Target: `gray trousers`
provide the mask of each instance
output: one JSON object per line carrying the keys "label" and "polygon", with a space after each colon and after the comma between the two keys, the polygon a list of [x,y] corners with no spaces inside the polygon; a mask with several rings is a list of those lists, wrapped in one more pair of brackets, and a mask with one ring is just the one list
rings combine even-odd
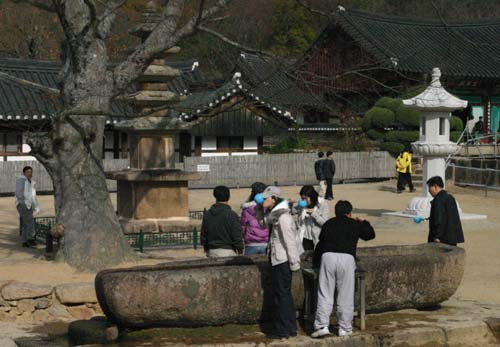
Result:
{"label": "gray trousers", "polygon": [[237,254],[234,250],[230,249],[224,249],[220,248],[218,249],[210,249],[208,252],[207,256],[210,258],[227,257],[236,256]]}
{"label": "gray trousers", "polygon": [[34,239],[34,226],[33,209],[28,209],[24,204],[20,204],[16,206],[21,219],[21,237],[23,244],[29,240]]}
{"label": "gray trousers", "polygon": [[350,254],[327,252],[322,255],[318,283],[317,306],[315,317],[314,326],[316,330],[324,327],[328,327],[330,323],[330,318],[333,308],[335,294],[335,290],[337,290],[336,314],[337,318],[337,322],[342,329],[348,332],[352,331],[352,323],[354,311],[355,270],[356,266],[354,257]]}

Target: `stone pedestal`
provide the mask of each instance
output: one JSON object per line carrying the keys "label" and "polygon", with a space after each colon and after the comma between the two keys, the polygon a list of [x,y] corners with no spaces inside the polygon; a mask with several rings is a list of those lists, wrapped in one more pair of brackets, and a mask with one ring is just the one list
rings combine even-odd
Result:
{"label": "stone pedestal", "polygon": [[172,169],[130,169],[126,170],[106,172],[106,178],[117,180],[117,206],[122,225],[125,232],[136,232],[140,230],[147,232],[160,231],[164,232],[173,230],[177,231],[185,225],[188,230],[192,225],[189,220],[188,189],[188,181],[200,179],[199,174]]}

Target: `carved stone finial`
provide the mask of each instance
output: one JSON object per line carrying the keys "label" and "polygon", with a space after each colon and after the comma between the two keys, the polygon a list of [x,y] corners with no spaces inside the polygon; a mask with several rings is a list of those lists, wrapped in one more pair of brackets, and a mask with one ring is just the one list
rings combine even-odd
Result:
{"label": "carved stone finial", "polygon": [[436,67],[432,69],[432,73],[431,86],[434,87],[440,87],[442,86],[440,81],[441,73],[440,69]]}

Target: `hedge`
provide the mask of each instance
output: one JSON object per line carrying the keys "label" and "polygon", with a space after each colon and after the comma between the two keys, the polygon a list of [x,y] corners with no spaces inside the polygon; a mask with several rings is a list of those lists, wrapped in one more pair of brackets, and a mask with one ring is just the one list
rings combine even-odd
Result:
{"label": "hedge", "polygon": [[375,129],[371,129],[366,132],[367,136],[372,140],[378,140],[376,141],[383,140],[385,137],[385,133],[381,131]]}
{"label": "hedge", "polygon": [[395,142],[384,142],[380,144],[380,148],[381,150],[385,150],[394,155],[396,155],[400,153],[405,147],[403,144]]}
{"label": "hedge", "polygon": [[450,130],[453,131],[457,131],[462,132],[464,128],[463,122],[462,119],[456,116],[452,116],[450,119]]}
{"label": "hedge", "polygon": [[376,102],[374,106],[376,107],[385,108],[392,110],[393,112],[397,112],[398,109],[403,106],[402,102],[400,99],[396,99],[388,97],[382,97]]}
{"label": "hedge", "polygon": [[384,139],[388,142],[410,143],[419,140],[419,131],[388,131],[385,135]]}
{"label": "hedge", "polygon": [[407,128],[419,128],[420,124],[421,114],[419,111],[402,106],[397,110],[396,115],[396,122],[400,125]]}
{"label": "hedge", "polygon": [[371,120],[372,125],[376,128],[383,129],[391,126],[394,124],[395,116],[394,112],[389,109],[377,107],[372,107],[366,114]]}

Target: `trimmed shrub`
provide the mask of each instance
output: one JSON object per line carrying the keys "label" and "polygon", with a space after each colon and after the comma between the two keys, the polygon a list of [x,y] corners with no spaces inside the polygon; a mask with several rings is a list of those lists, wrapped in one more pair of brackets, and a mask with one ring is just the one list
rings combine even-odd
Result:
{"label": "trimmed shrub", "polygon": [[395,120],[395,116],[394,112],[387,108],[373,107],[365,114],[371,118],[371,122],[373,127],[377,128],[382,129],[392,126]]}
{"label": "trimmed shrub", "polygon": [[391,155],[395,156],[399,154],[405,147],[404,144],[399,143],[395,142],[384,142],[380,144],[379,148],[382,150],[388,151]]}
{"label": "trimmed shrub", "polygon": [[419,128],[421,115],[419,111],[412,109],[407,108],[401,105],[401,107],[397,110],[396,115],[396,122],[400,125],[406,128]]}
{"label": "trimmed shrub", "polygon": [[379,141],[384,139],[385,137],[385,133],[381,131],[375,129],[371,129],[367,131],[366,135],[372,140],[374,140]]}
{"label": "trimmed shrub", "polygon": [[376,107],[385,108],[392,110],[393,112],[397,112],[398,109],[403,105],[401,100],[388,97],[382,97],[376,102],[374,106]]}
{"label": "trimmed shrub", "polygon": [[372,128],[372,119],[368,111],[364,116],[362,120],[361,121],[361,126],[365,131]]}
{"label": "trimmed shrub", "polygon": [[456,143],[459,139],[462,133],[461,131],[453,131],[451,132],[450,133],[450,140],[451,142],[455,142]]}
{"label": "trimmed shrub", "polygon": [[463,122],[462,119],[456,116],[452,116],[450,119],[450,131],[457,131],[462,132],[464,128]]}
{"label": "trimmed shrub", "polygon": [[405,146],[403,144],[395,142],[385,142],[380,144],[380,148],[381,150],[385,150],[392,154],[394,156],[398,154],[403,150]]}
{"label": "trimmed shrub", "polygon": [[390,142],[410,143],[418,140],[419,138],[419,131],[388,131],[385,135],[385,141]]}

